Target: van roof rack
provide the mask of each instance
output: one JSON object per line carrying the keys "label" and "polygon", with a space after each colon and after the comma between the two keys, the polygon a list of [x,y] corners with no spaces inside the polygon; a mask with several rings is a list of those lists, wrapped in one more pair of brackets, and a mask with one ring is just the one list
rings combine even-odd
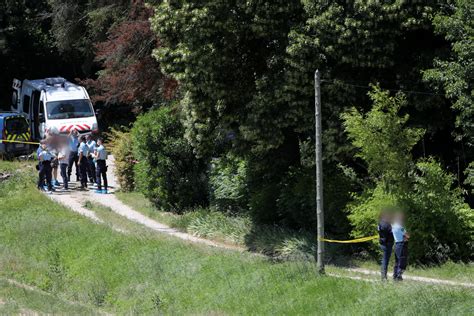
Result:
{"label": "van roof rack", "polygon": [[46,85],[51,86],[55,86],[59,85],[63,87],[64,87],[67,81],[64,78],[60,77],[57,77],[53,78],[46,78],[45,81]]}

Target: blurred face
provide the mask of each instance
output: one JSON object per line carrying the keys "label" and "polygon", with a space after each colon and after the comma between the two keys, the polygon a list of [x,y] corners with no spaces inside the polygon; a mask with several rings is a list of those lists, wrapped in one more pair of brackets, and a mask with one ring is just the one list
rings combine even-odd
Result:
{"label": "blurred face", "polygon": [[47,146],[45,143],[42,143],[41,146],[42,149],[45,150],[46,150]]}
{"label": "blurred face", "polygon": [[78,133],[77,129],[74,129],[72,132],[73,135],[76,136],[78,135]]}
{"label": "blurred face", "polygon": [[97,143],[99,146],[102,145],[102,141],[103,140],[99,139],[98,138]]}

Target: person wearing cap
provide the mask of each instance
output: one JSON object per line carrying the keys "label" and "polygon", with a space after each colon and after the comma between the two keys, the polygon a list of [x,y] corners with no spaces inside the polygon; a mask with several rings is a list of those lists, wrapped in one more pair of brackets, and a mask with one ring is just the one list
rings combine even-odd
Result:
{"label": "person wearing cap", "polygon": [[55,156],[49,152],[46,142],[43,140],[41,143],[41,150],[38,155],[39,163],[39,170],[38,189],[43,190],[44,181],[46,178],[47,189],[49,190],[46,192],[51,193],[53,190],[52,181],[52,172],[51,163]]}
{"label": "person wearing cap", "polygon": [[[96,168],[96,178],[97,188],[96,193],[105,194],[109,193],[108,192],[107,169],[106,163],[107,157],[107,152],[103,144],[103,141],[100,137],[97,141],[97,146],[94,154],[97,165]],[[104,188],[102,191],[101,179],[102,177],[104,183],[103,188]]]}
{"label": "person wearing cap", "polygon": [[79,134],[77,130],[78,129],[73,129],[68,136],[69,147],[69,151],[68,172],[68,180],[71,181],[70,176],[71,178],[73,164],[74,166],[75,164],[76,172],[76,181],[79,181],[80,176],[78,164],[78,154],[79,140],[78,138]]}
{"label": "person wearing cap", "polygon": [[89,182],[94,183],[96,183],[96,171],[94,155],[95,150],[96,146],[96,143],[93,138],[91,134],[87,135],[87,140],[86,144],[87,144],[89,148],[88,165],[88,172]]}
{"label": "person wearing cap", "polygon": [[79,168],[80,174],[81,189],[86,189],[88,184],[87,180],[88,164],[88,160],[87,158],[89,154],[89,148],[86,143],[86,137],[81,135],[80,142],[78,149],[78,164],[77,164]]}

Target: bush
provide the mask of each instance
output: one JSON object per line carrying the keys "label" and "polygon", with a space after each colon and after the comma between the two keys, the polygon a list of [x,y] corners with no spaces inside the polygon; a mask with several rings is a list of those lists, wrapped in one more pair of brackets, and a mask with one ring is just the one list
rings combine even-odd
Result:
{"label": "bush", "polygon": [[196,159],[192,148],[183,137],[184,129],[177,116],[171,109],[164,108],[153,109],[139,117],[132,128],[132,143],[136,157],[138,161],[134,168],[137,189],[141,192],[157,206],[161,208],[180,212],[195,206],[205,206],[208,202],[207,177],[206,173],[207,163],[202,159]]}
{"label": "bush", "polygon": [[134,190],[135,186],[135,176],[134,169],[135,159],[133,155],[132,139],[131,135],[129,131],[121,131],[113,128],[109,136],[110,140],[111,150],[115,160],[115,175],[121,189],[126,192],[130,192]]}
{"label": "bush", "polygon": [[408,211],[407,225],[411,235],[410,248],[413,255],[423,261],[432,260],[443,262],[450,258],[467,260],[473,258],[474,242],[474,211],[463,200],[461,189],[454,186],[455,180],[454,176],[444,171],[440,164],[431,159],[417,163],[417,170],[413,180],[413,190],[407,194],[408,198],[404,202]]}
{"label": "bush", "polygon": [[248,204],[247,171],[247,162],[229,154],[221,158],[216,158],[212,160],[209,177],[211,204],[221,211],[225,211],[233,213],[246,211]]}

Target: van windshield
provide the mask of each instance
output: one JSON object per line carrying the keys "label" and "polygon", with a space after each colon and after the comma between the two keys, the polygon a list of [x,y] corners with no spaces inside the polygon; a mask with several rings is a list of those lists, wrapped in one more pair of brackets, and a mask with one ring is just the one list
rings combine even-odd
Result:
{"label": "van windshield", "polygon": [[11,134],[22,134],[28,132],[29,127],[27,122],[26,119],[22,118],[8,118],[6,121],[6,130]]}
{"label": "van windshield", "polygon": [[47,102],[46,107],[47,114],[47,118],[52,120],[57,119],[64,119],[77,118],[90,117],[94,115],[90,101],[84,99],[82,100],[66,100]]}

